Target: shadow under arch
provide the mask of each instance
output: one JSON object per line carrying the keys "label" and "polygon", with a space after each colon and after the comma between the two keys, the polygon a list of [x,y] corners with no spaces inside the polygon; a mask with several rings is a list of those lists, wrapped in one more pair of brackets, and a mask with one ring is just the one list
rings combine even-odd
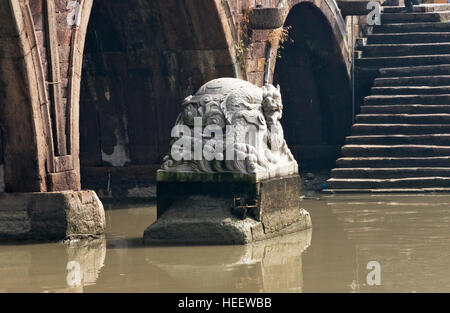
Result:
{"label": "shadow under arch", "polygon": [[338,30],[340,24],[335,20],[332,24],[324,12],[313,3],[304,1],[294,5],[287,16],[284,26],[289,29],[289,39],[283,43],[278,52],[273,79],[275,84],[280,84],[283,97],[284,111],[282,122],[287,142],[302,169],[325,168],[332,168],[340,152],[340,148],[350,130],[352,121],[351,81],[349,73],[348,57],[346,53],[345,39]]}
{"label": "shadow under arch", "polygon": [[[86,37],[80,102],[81,110],[81,151],[82,177],[83,187],[98,190],[99,185],[106,187],[108,174],[102,175],[102,169],[128,167],[123,169],[116,193],[122,193],[135,187],[132,182],[129,186],[123,181],[133,176],[135,180],[145,179],[155,175],[156,169],[167,152],[171,130],[184,97],[195,92],[205,82],[218,77],[236,77],[239,73],[234,60],[232,31],[220,0],[207,1],[177,0],[95,0]],[[95,173],[86,168],[95,169]]]}

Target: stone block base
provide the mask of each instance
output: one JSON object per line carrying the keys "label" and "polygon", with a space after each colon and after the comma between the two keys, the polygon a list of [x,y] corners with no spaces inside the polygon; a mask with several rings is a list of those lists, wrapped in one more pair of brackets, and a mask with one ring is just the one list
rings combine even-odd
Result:
{"label": "stone block base", "polygon": [[[289,177],[251,183],[247,182],[246,189],[236,190],[245,185],[236,185],[236,182],[228,184],[207,182],[203,183],[181,182],[158,182],[158,221],[147,228],[144,233],[144,244],[151,244],[245,244],[307,229],[311,227],[311,219],[309,213],[301,208],[299,175]],[[235,195],[244,198],[246,202],[257,203],[257,207],[249,208],[246,212],[238,211],[232,207]],[[173,200],[168,202],[169,197]]]}
{"label": "stone block base", "polygon": [[87,238],[103,234],[105,229],[105,216],[103,206],[95,192],[91,191],[66,191],[62,192],[42,193],[0,193],[0,241],[30,240],[35,241],[60,240],[67,238]]}

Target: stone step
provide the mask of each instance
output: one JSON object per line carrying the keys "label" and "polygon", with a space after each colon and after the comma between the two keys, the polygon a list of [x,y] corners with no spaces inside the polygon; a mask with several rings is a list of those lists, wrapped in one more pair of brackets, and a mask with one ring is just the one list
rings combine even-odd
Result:
{"label": "stone step", "polygon": [[[435,12],[446,11],[450,10],[450,4],[423,4],[419,5],[415,5],[414,7],[414,11],[415,13],[424,12]],[[383,13],[399,13],[406,8],[403,6],[390,6],[388,7],[383,7],[382,10]]]}
{"label": "stone step", "polygon": [[431,76],[429,75],[435,76],[450,75],[450,64],[441,64],[437,65],[417,66],[400,67],[388,68],[380,68],[378,78],[403,77]]}
{"label": "stone step", "polygon": [[364,179],[368,178],[371,179],[393,179],[413,177],[450,177],[450,167],[403,167],[399,168],[339,168],[331,170],[331,178],[342,178],[347,179],[351,178]]}
{"label": "stone step", "polygon": [[450,187],[450,177],[419,177],[417,178],[410,178],[388,179],[342,179],[332,178],[327,181],[327,189],[385,189],[400,188],[404,189],[409,188],[446,188]]}
{"label": "stone step", "polygon": [[416,66],[396,67],[392,67],[378,68],[372,67],[356,68],[355,77],[357,82],[361,82],[365,81],[373,84],[375,79],[380,78],[388,78],[411,77],[436,76],[443,76],[450,75],[450,64],[435,64],[437,65]]}
{"label": "stone step", "polygon": [[352,126],[352,136],[369,135],[413,135],[436,134],[443,134],[450,133],[450,124],[367,124],[357,123]]}
{"label": "stone step", "polygon": [[389,13],[385,12],[381,14],[381,20],[382,24],[397,23],[411,23],[434,22],[446,22],[450,20],[450,11],[442,11],[440,12],[425,12],[403,13]]}
{"label": "stone step", "polygon": [[374,86],[377,87],[400,86],[450,86],[450,75],[440,75],[436,76],[418,76],[396,77],[376,78],[374,81]]}
{"label": "stone step", "polygon": [[428,193],[435,197],[439,193],[443,193],[444,195],[450,192],[450,188],[432,187],[430,188],[394,188],[372,189],[356,189],[358,188],[350,189],[323,189],[322,192],[332,195],[337,194],[344,194],[348,195],[369,193],[372,195],[378,195],[395,194],[396,197],[400,194],[404,194],[409,196],[413,194],[418,194],[423,195],[424,193]]}
{"label": "stone step", "polygon": [[346,145],[342,147],[342,155],[345,157],[421,157],[444,156],[450,156],[450,146],[424,145]]}
{"label": "stone step", "polygon": [[450,75],[450,64],[435,64],[437,65],[415,66],[400,67],[386,68],[379,68],[379,74],[378,78],[382,78],[403,77],[408,77],[439,76],[443,76]]}
{"label": "stone step", "polygon": [[445,95],[450,94],[450,86],[385,86],[381,87],[372,87],[371,90],[374,96],[380,95],[380,96],[384,95],[386,96],[390,95],[394,96],[409,95]]}
{"label": "stone step", "polygon": [[365,105],[360,107],[361,113],[362,114],[422,114],[445,113],[450,113],[450,105],[428,105],[412,104],[410,105],[379,105],[371,106]]}
{"label": "stone step", "polygon": [[431,33],[420,32],[416,33],[404,33],[382,34],[371,34],[367,35],[367,44],[397,44],[420,43],[431,43],[446,42],[450,42],[450,32],[441,32]]}
{"label": "stone step", "polygon": [[450,94],[443,94],[439,95],[377,95],[369,96],[364,99],[364,104],[369,105],[386,105],[409,104],[430,104],[435,105],[446,104],[444,105],[450,104]]}
{"label": "stone step", "polygon": [[[448,209],[450,205],[450,201],[449,196],[444,194],[438,195],[427,195],[417,194],[415,195],[397,195],[392,198],[386,198],[382,195],[372,195],[375,196],[365,201],[358,201],[362,199],[357,195],[349,196],[345,199],[334,199],[330,196],[328,199],[327,205],[338,209],[337,214],[343,214],[354,213],[356,217],[372,216],[376,216],[384,213],[388,213],[394,216],[404,216],[410,214],[410,209],[423,207],[428,205],[439,216],[448,216]],[[429,216],[429,211],[423,210],[416,210],[417,214],[424,217]],[[358,207],[365,207],[365,210],[353,210]],[[349,204],[346,208],[342,203]],[[369,206],[371,209],[366,210]]]}
{"label": "stone step", "polygon": [[450,65],[450,50],[449,54],[433,55],[402,56],[388,57],[371,57],[365,58],[355,59],[355,64],[356,68],[373,68],[377,69],[382,68],[396,68],[400,67],[421,66],[439,65],[443,64]]}
{"label": "stone step", "polygon": [[399,56],[424,55],[437,55],[446,54],[450,52],[450,43],[446,42],[441,43],[430,43],[408,44],[370,44],[360,47],[363,53],[363,57],[376,57]]}
{"label": "stone step", "polygon": [[337,160],[337,168],[332,171],[332,177],[327,183],[327,190],[425,190],[450,189],[450,22],[450,4],[439,8],[415,6],[415,13],[400,13],[401,8],[383,7],[382,25],[370,26],[366,44],[359,48],[363,57],[355,60],[356,78],[366,83],[373,82],[370,95],[366,97],[352,128],[352,135],[346,138],[346,144],[341,148],[343,157]]}
{"label": "stone step", "polygon": [[426,135],[377,135],[355,136],[350,136],[346,137],[346,144],[369,145],[441,145],[450,146],[450,134],[430,134]]}
{"label": "stone step", "polygon": [[372,33],[401,33],[424,32],[450,32],[450,23],[432,22],[425,22],[423,23],[396,23],[388,24],[374,25],[372,29]]}
{"label": "stone step", "polygon": [[446,94],[450,94],[450,86],[385,86],[381,87],[371,87],[372,95],[429,95]]}
{"label": "stone step", "polygon": [[355,119],[356,123],[369,124],[450,124],[450,114],[444,113],[438,114],[360,114],[356,115]]}
{"label": "stone step", "polygon": [[450,167],[450,157],[403,157],[402,158],[396,157],[347,157],[339,158],[336,162],[337,166],[341,168],[368,167],[366,168],[382,168],[405,167]]}

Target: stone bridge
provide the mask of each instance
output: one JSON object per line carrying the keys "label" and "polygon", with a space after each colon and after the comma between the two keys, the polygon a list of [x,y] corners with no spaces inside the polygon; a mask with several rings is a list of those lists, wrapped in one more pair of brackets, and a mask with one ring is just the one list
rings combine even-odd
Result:
{"label": "stone bridge", "polygon": [[333,164],[351,124],[351,110],[349,26],[334,0],[114,0],[5,0],[0,3],[0,188],[7,193],[60,192],[69,190],[94,189],[103,197],[145,197],[154,195],[153,183],[156,169],[167,151],[171,128],[183,98],[192,93],[206,81],[219,77],[235,77],[244,79],[261,86],[266,82],[280,83],[284,97],[285,116],[283,121],[289,145],[301,164],[307,167],[318,167]]}

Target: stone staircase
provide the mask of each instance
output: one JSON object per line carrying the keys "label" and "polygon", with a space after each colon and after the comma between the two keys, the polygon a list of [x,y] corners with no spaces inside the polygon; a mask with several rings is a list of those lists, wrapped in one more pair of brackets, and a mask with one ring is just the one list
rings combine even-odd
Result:
{"label": "stone staircase", "polygon": [[450,4],[415,6],[414,13],[400,13],[401,7],[385,7],[382,14],[382,25],[375,26],[363,41],[361,58],[355,59],[355,67],[376,71],[370,95],[366,97],[353,126],[351,136],[346,138],[346,145],[342,147],[342,157],[337,160],[337,168],[332,170],[331,177],[326,183],[327,191],[353,191],[357,192],[374,191],[450,191]]}

